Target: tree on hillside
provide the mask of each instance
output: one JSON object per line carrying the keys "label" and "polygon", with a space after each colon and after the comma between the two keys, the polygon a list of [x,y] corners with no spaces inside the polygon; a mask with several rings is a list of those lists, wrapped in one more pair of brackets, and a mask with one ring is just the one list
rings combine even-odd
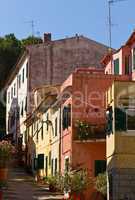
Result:
{"label": "tree on hillside", "polygon": [[43,42],[43,40],[39,37],[30,36],[24,39],[22,39],[21,43],[22,41],[22,47],[24,47],[28,45],[35,44],[39,44]]}
{"label": "tree on hillside", "polygon": [[2,38],[0,38],[0,89],[3,85],[4,81],[7,77],[7,76],[10,71],[12,67],[16,62],[18,58],[22,51],[21,42],[13,35],[15,34],[9,34]]}

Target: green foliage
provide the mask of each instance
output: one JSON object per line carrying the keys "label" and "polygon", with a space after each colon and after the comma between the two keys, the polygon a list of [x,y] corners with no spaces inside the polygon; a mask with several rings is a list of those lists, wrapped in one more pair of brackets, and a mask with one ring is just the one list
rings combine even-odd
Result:
{"label": "green foliage", "polygon": [[16,38],[14,34],[9,34],[2,37],[0,39],[0,89],[1,89],[10,72],[11,72],[11,70],[16,63],[19,58],[19,57],[23,52],[25,48],[27,45],[36,44],[42,43],[42,39],[37,37],[31,36],[30,36],[25,39],[20,40]]}
{"label": "green foliage", "polygon": [[93,181],[88,175],[86,170],[81,170],[79,171],[75,171],[67,172],[63,175],[59,176],[59,180],[57,182],[60,190],[62,191],[74,193],[78,193],[78,194],[83,192],[86,189],[91,186],[92,186]]}
{"label": "green foliage", "polygon": [[77,120],[79,121],[76,122],[77,134],[78,139],[83,140],[87,140],[93,137],[91,136],[94,136],[94,133],[90,124],[86,122],[82,121]]}
{"label": "green foliage", "polygon": [[27,45],[38,44],[42,43],[43,42],[41,38],[39,37],[30,36],[25,39],[22,39],[21,44],[22,42],[22,47],[26,47]]}
{"label": "green foliage", "polygon": [[0,88],[1,88],[11,69],[16,62],[18,58],[22,51],[22,49],[21,42],[13,35],[15,34],[9,34],[2,38],[0,38]]}
{"label": "green foliage", "polygon": [[96,177],[95,186],[98,192],[99,191],[105,198],[107,195],[107,178],[106,173],[102,173],[104,174],[100,174]]}

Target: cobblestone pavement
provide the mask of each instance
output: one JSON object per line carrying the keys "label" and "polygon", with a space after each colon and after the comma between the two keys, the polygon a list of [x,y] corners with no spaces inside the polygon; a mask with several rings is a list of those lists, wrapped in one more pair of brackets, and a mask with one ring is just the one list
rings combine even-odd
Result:
{"label": "cobblestone pavement", "polygon": [[32,177],[27,174],[26,174],[24,170],[20,168],[13,168],[13,169],[9,171],[8,187],[3,190],[3,200],[51,200],[55,199],[58,200],[63,199],[63,196],[61,194],[55,193],[50,193],[47,186],[40,186],[36,184],[35,183],[33,177]]}

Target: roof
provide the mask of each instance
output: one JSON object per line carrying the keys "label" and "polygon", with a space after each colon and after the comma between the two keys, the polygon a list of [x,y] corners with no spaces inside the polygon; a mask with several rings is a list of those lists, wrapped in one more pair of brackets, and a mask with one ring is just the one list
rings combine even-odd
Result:
{"label": "roof", "polygon": [[[102,57],[103,54],[108,51],[108,47],[103,44],[99,43],[100,42],[95,41],[83,36],[76,35],[76,36],[68,38],[61,39],[57,40],[50,41],[49,43],[44,43],[32,45],[27,46],[25,51],[17,63],[13,68],[11,73],[10,74],[10,75],[6,81],[5,87],[6,86],[8,86],[12,81],[18,72],[20,68],[22,63],[23,63],[27,56],[32,55],[32,51],[34,51],[38,50],[38,48],[43,47],[42,49],[46,49],[44,48],[45,44],[47,47],[49,44],[58,45],[63,44],[70,41],[70,42],[75,41],[82,41],[80,40],[86,41],[89,46],[89,49],[91,49],[91,51],[95,51],[96,55],[92,55],[90,61],[88,62],[92,62],[92,64],[96,63],[96,64],[101,62],[97,62],[99,61],[99,57]],[[83,61],[86,66],[85,58]],[[41,51],[39,49],[39,52],[38,53]],[[85,46],[84,49],[86,48]],[[66,48],[68,48],[67,46]],[[59,47],[58,49],[60,49]],[[96,67],[98,67],[97,65]],[[74,49],[74,46],[73,47]]]}

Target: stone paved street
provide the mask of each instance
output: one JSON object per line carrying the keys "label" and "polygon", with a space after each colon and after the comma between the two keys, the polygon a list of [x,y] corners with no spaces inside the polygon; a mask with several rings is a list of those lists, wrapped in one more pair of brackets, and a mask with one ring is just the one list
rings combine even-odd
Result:
{"label": "stone paved street", "polygon": [[58,199],[63,199],[63,197],[61,194],[55,193],[50,193],[47,186],[40,186],[36,184],[35,183],[33,177],[29,176],[23,169],[19,168],[14,168],[9,171],[9,179],[7,188],[4,189],[3,193],[3,200],[51,200],[55,199],[60,200]]}

